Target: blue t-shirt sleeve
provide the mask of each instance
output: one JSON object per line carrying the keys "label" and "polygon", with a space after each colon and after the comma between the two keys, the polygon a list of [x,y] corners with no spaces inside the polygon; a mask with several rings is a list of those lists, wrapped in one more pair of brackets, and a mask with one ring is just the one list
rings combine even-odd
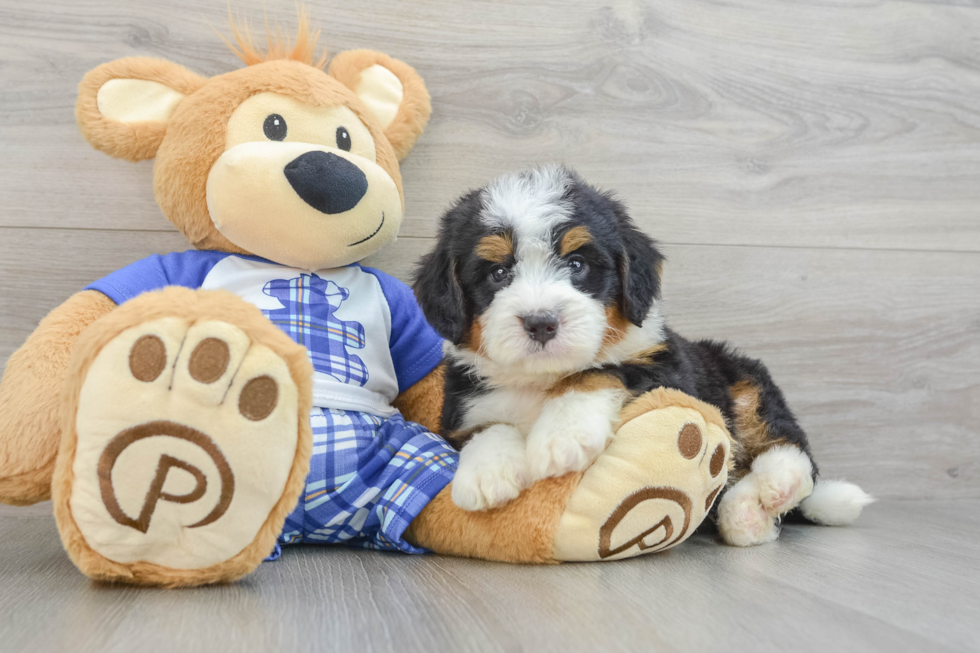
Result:
{"label": "blue t-shirt sleeve", "polygon": [[442,339],[427,322],[418,304],[412,291],[406,284],[387,274],[373,268],[361,267],[364,271],[374,275],[378,280],[390,309],[391,321],[391,335],[389,345],[399,387],[399,392],[403,392],[430,373],[441,361],[443,356]]}
{"label": "blue t-shirt sleeve", "polygon": [[211,268],[229,254],[221,252],[192,250],[164,255],[154,255],[138,261],[112,273],[88,285],[85,289],[98,291],[107,296],[118,305],[143,293],[160,289],[167,286],[181,286],[196,289],[200,287]]}

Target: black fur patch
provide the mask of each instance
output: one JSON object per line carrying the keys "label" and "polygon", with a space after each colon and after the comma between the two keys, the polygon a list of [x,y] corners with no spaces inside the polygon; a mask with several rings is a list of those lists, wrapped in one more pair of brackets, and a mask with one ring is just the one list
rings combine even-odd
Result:
{"label": "black fur patch", "polygon": [[472,301],[468,301],[463,289],[459,267],[461,263],[471,258],[473,249],[482,236],[487,235],[476,219],[483,207],[480,191],[472,191],[458,200],[444,215],[441,222],[436,248],[421,259],[416,268],[413,289],[427,320],[440,335],[455,344],[460,343],[472,321]]}

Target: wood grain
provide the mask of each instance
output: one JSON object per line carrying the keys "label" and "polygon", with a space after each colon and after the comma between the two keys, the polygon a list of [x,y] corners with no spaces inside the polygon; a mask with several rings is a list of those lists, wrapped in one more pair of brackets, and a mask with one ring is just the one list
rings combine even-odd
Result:
{"label": "wood grain", "polygon": [[[548,650],[975,651],[978,645],[980,546],[980,33],[980,7],[975,1],[799,0],[622,0],[376,1],[307,0],[332,52],[361,46],[385,51],[417,67],[434,97],[430,128],[402,166],[408,211],[399,242],[366,261],[404,279],[433,242],[437,218],[453,198],[501,172],[544,160],[562,160],[623,198],[640,224],[663,243],[667,257],[664,309],[672,325],[688,337],[728,338],[768,364],[809,434],[824,475],[854,480],[885,500],[869,508],[855,527],[838,530],[788,524],[777,543],[747,550],[722,547],[703,532],[668,554],[608,564],[537,568],[330,548],[294,548],[238,585],[172,592],[95,585],[77,573],[60,547],[48,503],[21,510],[0,506],[0,650],[147,651],[199,650],[530,651]],[[89,68],[121,56],[165,57],[212,76],[240,66],[213,32],[226,32],[226,3],[185,0],[47,0],[41,4],[0,0],[0,362],[5,361],[46,312],[97,278],[147,255],[187,249],[152,199],[152,162],[125,163],[93,151],[78,134],[73,116],[76,83]],[[293,3],[235,0],[234,8],[260,22],[264,8],[291,28]]]}
{"label": "wood grain", "polygon": [[[811,438],[817,461],[827,477],[846,476],[877,496],[915,498],[980,498],[980,377],[980,300],[980,255],[965,253],[674,245],[666,247],[664,310],[671,325],[690,338],[726,339],[767,363]],[[0,362],[19,346],[45,313],[89,282],[146,255],[187,248],[180,234],[119,231],[1,229],[0,278],[8,280],[0,297]],[[418,258],[433,246],[433,239],[405,238],[366,261],[407,281]],[[45,247],[36,248],[37,233],[44,233]]]}
{"label": "wood grain", "polygon": [[849,529],[788,525],[777,542],[746,550],[718,545],[709,534],[698,534],[672,552],[607,564],[569,564],[556,567],[525,567],[430,556],[414,556],[315,546],[287,549],[279,562],[264,564],[244,582],[231,586],[175,591],[160,591],[98,585],[85,580],[61,551],[52,517],[0,517],[0,635],[4,650],[143,651],[278,651],[317,648],[344,651],[631,651],[975,651],[980,632],[975,616],[980,608],[974,577],[980,572],[980,505],[975,501],[881,503]]}
{"label": "wood grain", "polygon": [[[333,53],[351,47],[379,48],[415,65],[427,80],[435,109],[431,126],[403,168],[409,209],[404,236],[433,236],[435,219],[451,199],[498,173],[541,160],[564,160],[595,182],[617,190],[651,234],[671,243],[779,245],[980,251],[980,45],[980,7],[966,4],[846,0],[834,3],[690,0],[589,2],[504,0],[486,3],[451,0],[342,2],[318,0],[310,3]],[[86,70],[112,58],[139,55],[170,58],[204,74],[218,74],[239,66],[211,28],[227,31],[225,2],[49,0],[41,5],[3,0],[0,4],[0,225],[116,229],[167,229],[154,205],[148,180],[151,165],[111,161],[90,149],[76,132],[72,111],[76,84]],[[260,21],[265,0],[238,0],[235,9]],[[292,5],[268,8],[290,27]]]}

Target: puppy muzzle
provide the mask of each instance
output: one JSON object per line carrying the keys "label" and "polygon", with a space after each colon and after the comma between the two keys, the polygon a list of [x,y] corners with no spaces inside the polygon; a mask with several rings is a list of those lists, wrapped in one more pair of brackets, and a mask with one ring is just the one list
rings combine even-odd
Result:
{"label": "puppy muzzle", "polygon": [[558,333],[560,322],[558,315],[552,311],[541,311],[528,314],[522,318],[523,327],[529,338],[540,343],[544,346],[547,342],[553,339]]}

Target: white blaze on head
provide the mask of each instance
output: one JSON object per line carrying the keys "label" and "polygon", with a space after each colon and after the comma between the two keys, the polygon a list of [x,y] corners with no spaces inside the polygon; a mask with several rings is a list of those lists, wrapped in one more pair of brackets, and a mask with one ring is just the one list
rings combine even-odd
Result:
{"label": "white blaze on head", "polygon": [[[511,284],[497,292],[489,308],[481,317],[483,329],[483,352],[497,364],[524,368],[528,372],[554,373],[585,367],[592,361],[601,346],[606,323],[602,304],[572,286],[568,270],[554,252],[553,235],[558,227],[569,220],[573,208],[564,197],[573,180],[564,166],[548,165],[502,176],[491,183],[483,192],[484,210],[480,218],[492,232],[511,232],[515,245],[515,262]],[[560,325],[556,337],[543,346],[527,337],[521,320],[524,316],[541,311],[551,311],[558,315]]]}
{"label": "white blaze on head", "polygon": [[568,219],[571,207],[562,198],[572,182],[571,175],[563,166],[549,165],[503,175],[490,183],[483,191],[484,209],[481,218],[486,226],[494,230],[511,230],[516,235],[525,239],[548,240],[554,227]]}

